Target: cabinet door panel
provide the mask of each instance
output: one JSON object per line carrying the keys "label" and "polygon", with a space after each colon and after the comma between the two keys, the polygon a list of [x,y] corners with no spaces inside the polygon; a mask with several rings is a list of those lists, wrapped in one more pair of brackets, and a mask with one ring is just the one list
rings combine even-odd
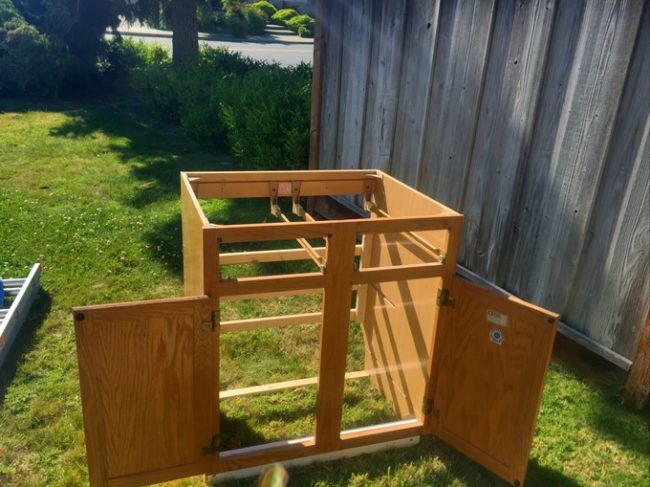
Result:
{"label": "cabinet door panel", "polygon": [[204,455],[203,447],[209,446],[219,427],[216,396],[217,360],[216,335],[209,326],[211,313],[208,297],[185,298],[74,308],[75,327],[88,462],[91,485],[141,485],[211,471],[216,459],[214,454]]}
{"label": "cabinet door panel", "polygon": [[456,277],[451,294],[455,299],[450,319],[439,335],[440,366],[434,403],[435,411],[434,434],[512,484],[523,484],[546,373],[557,326],[557,315],[508,295],[501,295]]}

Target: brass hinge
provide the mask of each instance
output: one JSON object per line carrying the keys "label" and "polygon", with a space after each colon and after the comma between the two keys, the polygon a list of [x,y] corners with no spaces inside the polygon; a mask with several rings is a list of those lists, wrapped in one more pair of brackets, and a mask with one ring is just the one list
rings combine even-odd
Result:
{"label": "brass hinge", "polygon": [[214,310],[213,312],[212,310],[211,321],[211,325],[212,331],[216,331],[218,328],[220,324],[220,310]]}
{"label": "brass hinge", "polygon": [[219,434],[214,434],[213,436],[212,434],[210,445],[202,447],[202,451],[203,455],[208,455],[216,453],[219,451]]}
{"label": "brass hinge", "polygon": [[220,312],[219,310],[215,310],[211,312],[211,317],[210,321],[208,321],[202,322],[202,326],[204,330],[215,331],[218,329],[220,321]]}
{"label": "brass hinge", "polygon": [[446,288],[438,289],[437,302],[438,306],[443,306],[454,307],[455,302],[455,298],[450,295],[450,291]]}
{"label": "brass hinge", "polygon": [[425,398],[423,402],[422,411],[424,415],[431,415],[437,418],[439,417],[439,410],[434,407],[434,403],[433,399]]}
{"label": "brass hinge", "polygon": [[433,409],[433,400],[428,398],[424,398],[422,407],[422,411],[424,415],[428,415],[432,413]]}

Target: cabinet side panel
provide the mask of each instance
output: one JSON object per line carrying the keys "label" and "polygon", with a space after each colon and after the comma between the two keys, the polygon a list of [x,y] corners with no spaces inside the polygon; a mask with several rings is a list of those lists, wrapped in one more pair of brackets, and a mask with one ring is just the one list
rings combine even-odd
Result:
{"label": "cabinet side panel", "polygon": [[184,292],[186,296],[196,296],[204,294],[203,275],[203,239],[202,228],[204,223],[198,202],[188,181],[185,177],[181,177],[181,203],[182,225],[183,268],[184,284]]}

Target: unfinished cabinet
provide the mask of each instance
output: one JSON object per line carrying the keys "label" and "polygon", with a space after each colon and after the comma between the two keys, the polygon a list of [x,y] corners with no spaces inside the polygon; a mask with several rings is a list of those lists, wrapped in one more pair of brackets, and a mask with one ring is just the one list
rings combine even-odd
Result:
{"label": "unfinished cabinet", "polygon": [[[523,484],[545,377],[557,324],[557,315],[509,296],[500,296],[454,275],[463,216],[377,170],[349,171],[231,172],[181,173],[181,200],[185,297],[74,308],[74,314],[89,472],[92,486],[141,485],[198,474],[216,474],[277,462],[353,450],[433,434],[514,485]],[[230,334],[309,324],[316,326],[315,375],[244,387],[221,388],[220,342]],[[253,445],[228,444],[222,437],[228,415],[225,402],[242,396],[309,387],[315,388],[313,426],[305,436],[282,438]],[[228,301],[265,299],[305,294],[317,295],[320,310],[254,318],[223,319],[223,308]],[[224,224],[208,220],[200,200],[264,198],[276,222]],[[345,427],[346,384],[363,380],[390,410],[390,421]],[[365,207],[365,216],[338,220],[320,220],[305,210],[304,197],[335,195],[355,196]],[[277,262],[312,261],[312,271],[227,278],[228,266]],[[348,358],[351,325],[361,328],[363,358],[353,371]],[[233,243],[276,242],[271,250],[226,251]],[[298,242],[290,248],[277,248],[284,241]]]}

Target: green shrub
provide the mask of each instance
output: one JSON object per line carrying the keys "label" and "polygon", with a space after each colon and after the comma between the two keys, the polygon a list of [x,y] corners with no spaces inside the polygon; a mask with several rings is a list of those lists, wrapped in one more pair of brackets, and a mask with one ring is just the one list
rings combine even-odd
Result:
{"label": "green shrub", "polygon": [[4,23],[4,27],[0,35],[0,94],[6,96],[17,96],[32,95],[38,97],[50,97],[58,95],[59,89],[70,63],[70,57],[64,44],[57,39],[40,33],[36,28],[17,19],[13,19]]}
{"label": "green shrub", "polygon": [[229,32],[233,37],[237,37],[241,38],[245,37],[248,33],[248,26],[242,14],[238,11],[227,11],[225,14],[224,21],[227,28]]}
{"label": "green shrub", "polygon": [[142,68],[135,70],[133,76],[133,85],[142,102],[161,116],[169,121],[180,122],[180,109],[177,89],[179,85],[176,79],[176,71],[171,64],[160,64],[156,65],[148,65]]}
{"label": "green shrub", "polygon": [[16,9],[11,0],[0,0],[0,28],[7,22],[12,20],[21,19],[22,21],[22,17]]}
{"label": "green shrub", "polygon": [[135,41],[129,38],[117,38],[104,42],[104,47],[97,61],[97,69],[101,76],[101,80],[106,89],[121,90],[128,87],[131,73],[136,69],[151,65],[157,65],[170,62],[169,51],[157,45],[146,44],[142,41]]}
{"label": "green shrub", "polygon": [[273,16],[277,12],[277,8],[271,3],[265,0],[261,0],[263,1],[258,1],[252,4],[253,7],[263,12],[267,20]]}
{"label": "green shrub", "polygon": [[241,163],[249,166],[254,169],[298,169],[306,167],[309,147],[309,129],[311,81],[311,68],[304,64],[294,68],[283,68],[276,65],[266,65],[249,73],[236,84],[230,86],[231,93],[227,93],[221,107],[221,114],[225,126],[232,155]]}
{"label": "green shrub", "polygon": [[219,114],[226,84],[236,84],[237,79],[254,69],[261,64],[237,54],[223,49],[206,48],[201,50],[197,64],[180,68],[169,64],[149,65],[137,70],[134,80],[135,89],[144,103],[168,119],[180,122],[190,136],[214,146],[224,147],[227,142],[225,131]]}
{"label": "green shrub", "polygon": [[197,27],[200,32],[216,32],[221,26],[223,19],[214,11],[210,2],[199,2],[197,6]]}
{"label": "green shrub", "polygon": [[193,138],[230,151],[237,161],[249,167],[258,169],[301,168],[306,166],[309,140],[311,68],[307,65],[287,68],[254,61],[226,50],[205,48],[201,52],[196,66],[185,66],[181,69],[169,63],[151,64],[137,69],[134,83],[137,91],[144,102],[170,119],[178,121]]}
{"label": "green shrub", "polygon": [[244,6],[241,11],[247,25],[248,31],[247,33],[257,35],[263,34],[265,29],[266,24],[266,20],[264,15],[262,11],[252,6]]}
{"label": "green shrub", "polygon": [[297,11],[293,9],[287,8],[289,9],[283,9],[279,10],[272,15],[271,20],[278,22],[284,25],[290,19],[294,17],[299,15]]}
{"label": "green shrub", "polygon": [[258,35],[264,32],[266,21],[264,13],[251,5],[238,2],[234,2],[227,7],[224,2],[224,7],[226,10],[225,17],[225,23],[230,33],[235,37],[244,37],[250,34]]}
{"label": "green shrub", "polygon": [[297,33],[301,37],[314,37],[315,20],[311,17],[307,15],[299,15],[293,17],[286,22],[286,26],[290,29]]}

